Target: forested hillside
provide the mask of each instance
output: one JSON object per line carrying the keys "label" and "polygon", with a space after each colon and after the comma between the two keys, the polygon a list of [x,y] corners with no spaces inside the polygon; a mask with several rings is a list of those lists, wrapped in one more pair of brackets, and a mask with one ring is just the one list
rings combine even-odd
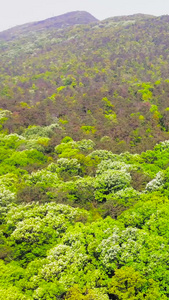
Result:
{"label": "forested hillside", "polygon": [[127,300],[169,300],[169,156],[169,34],[169,16],[156,17],[140,14],[132,16],[110,18],[101,22],[85,12],[75,12],[59,18],[17,27],[0,34],[0,207],[0,300]]}
{"label": "forested hillside", "polygon": [[113,18],[101,22],[91,23],[87,25],[76,25],[65,28],[57,28],[50,26],[45,29],[23,31],[14,33],[6,32],[6,38],[0,40],[1,69],[0,86],[0,102],[1,108],[10,110],[12,114],[6,126],[10,133],[15,131],[22,134],[24,128],[33,125],[46,126],[56,122],[60,125],[61,129],[54,144],[59,143],[64,136],[68,135],[77,140],[88,137],[95,141],[99,148],[111,150],[117,153],[127,150],[139,152],[149,149],[158,142],[168,138],[169,110],[168,106],[169,76],[168,54],[169,28],[169,16],[156,17],[139,15],[129,17]]}

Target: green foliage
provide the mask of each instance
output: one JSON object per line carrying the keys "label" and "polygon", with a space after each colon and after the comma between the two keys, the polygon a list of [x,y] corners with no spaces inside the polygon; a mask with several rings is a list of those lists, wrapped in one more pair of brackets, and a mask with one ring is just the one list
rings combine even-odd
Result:
{"label": "green foliage", "polygon": [[15,133],[14,134],[4,135],[1,134],[0,144],[2,148],[3,147],[7,150],[8,148],[13,149],[17,149],[21,143],[25,142],[25,138],[22,136]]}
{"label": "green foliage", "polygon": [[81,125],[81,130],[86,134],[90,134],[91,132],[93,135],[96,131],[95,127],[94,126],[84,125],[82,127]]}
{"label": "green foliage", "polygon": [[164,295],[163,297],[159,291],[159,289],[158,284],[152,280],[147,280],[141,276],[139,272],[135,271],[132,267],[125,267],[127,268],[120,269],[115,271],[115,275],[112,279],[110,286],[109,293],[114,295],[114,296],[118,297],[119,300],[131,299],[136,300],[147,299],[158,300],[163,299],[167,299]]}
{"label": "green foliage", "polygon": [[51,24],[42,30],[42,23],[37,24],[38,30],[30,30],[24,27],[15,28],[12,37],[6,32],[1,36],[0,51],[1,57],[0,96],[0,187],[0,299],[23,300],[42,299],[77,300],[140,299],[155,300],[169,298],[169,269],[168,265],[169,255],[169,143],[168,139],[169,125],[168,103],[169,77],[168,55],[169,27],[168,16],[156,17],[136,15],[109,19],[101,22],[78,26],[63,27],[59,29]]}
{"label": "green foliage", "polygon": [[75,299],[84,300],[107,300],[109,299],[108,295],[104,294],[100,289],[86,289],[86,291],[82,293],[78,287],[78,285],[76,285],[70,289],[67,294],[65,300],[77,300]]}
{"label": "green foliage", "polygon": [[56,146],[55,149],[56,153],[60,156],[58,157],[63,157],[67,158],[70,157],[75,157],[76,155],[79,151],[76,146],[76,142],[72,141],[67,141],[69,142],[64,143],[66,142],[61,143],[61,144]]}
{"label": "green foliage", "polygon": [[31,298],[30,297],[25,295],[19,291],[20,290],[16,288],[18,287],[11,286],[6,289],[0,288],[0,299],[3,300],[31,300]]}

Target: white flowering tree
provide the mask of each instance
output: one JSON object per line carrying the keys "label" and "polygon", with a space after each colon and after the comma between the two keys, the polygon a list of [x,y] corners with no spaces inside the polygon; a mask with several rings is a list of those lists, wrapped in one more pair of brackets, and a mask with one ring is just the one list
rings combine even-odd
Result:
{"label": "white flowering tree", "polygon": [[130,174],[124,171],[120,170],[108,170],[97,176],[95,182],[95,190],[96,188],[95,194],[95,198],[99,201],[103,201],[106,197],[108,194],[118,192],[118,191],[127,187],[130,185],[131,178]]}
{"label": "white flowering tree", "polygon": [[60,128],[60,126],[56,123],[45,127],[37,126],[31,126],[27,128],[24,132],[23,136],[29,139],[32,139],[42,137],[51,137],[55,128]]}
{"label": "white flowering tree", "polygon": [[157,236],[152,235],[145,231],[137,228],[128,228],[122,231],[117,228],[108,238],[103,240],[96,250],[96,251],[100,256],[99,260],[102,262],[103,268],[107,269],[110,272],[116,268],[124,266],[132,266],[136,269],[142,274],[146,273],[147,278],[152,278],[158,281],[162,279],[164,284],[167,284],[167,277],[169,274],[169,269],[165,262],[169,258],[168,249],[168,245],[167,240],[160,236],[156,235]]}
{"label": "white flowering tree", "polygon": [[12,207],[9,211],[7,215],[7,227],[6,231],[10,236],[11,245],[15,245],[16,250],[14,254],[15,258],[27,262],[33,258],[45,255],[47,249],[51,248],[52,244],[57,244],[58,240],[71,224],[72,224],[81,216],[87,216],[85,212],[81,210],[73,208],[63,205],[58,205],[54,203],[42,205],[37,204],[27,205],[21,205],[17,207]]}
{"label": "white flowering tree", "polygon": [[109,159],[110,160],[105,160],[101,161],[101,162],[97,167],[96,173],[99,174],[101,174],[108,170],[118,170],[127,171],[130,167],[131,166],[124,163],[125,162],[117,161],[113,161]]}
{"label": "white flowering tree", "polygon": [[147,184],[145,190],[147,191],[145,192],[150,192],[162,189],[164,184],[164,172],[161,171],[157,173],[155,178]]}
{"label": "white flowering tree", "polygon": [[10,112],[12,111],[0,109],[0,130],[4,129],[3,128],[3,125],[10,117],[12,113]]}
{"label": "white flowering tree", "polygon": [[74,159],[61,158],[57,160],[57,164],[58,166],[57,171],[60,175],[61,176],[65,174],[70,175],[78,175],[78,174],[80,170],[80,164],[79,164],[77,159],[74,158]]}

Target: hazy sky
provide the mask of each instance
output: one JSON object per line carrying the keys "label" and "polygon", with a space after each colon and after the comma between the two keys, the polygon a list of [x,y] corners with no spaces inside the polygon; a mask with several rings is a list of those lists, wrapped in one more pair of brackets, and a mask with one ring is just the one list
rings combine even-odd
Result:
{"label": "hazy sky", "polygon": [[0,31],[4,30],[11,27],[29,22],[36,21],[59,15],[71,11],[80,10],[84,10],[89,12],[97,18],[101,20],[110,17],[120,15],[125,15],[137,13],[145,13],[149,14],[158,15],[169,14],[169,0],[82,0],[17,0],[0,0]]}

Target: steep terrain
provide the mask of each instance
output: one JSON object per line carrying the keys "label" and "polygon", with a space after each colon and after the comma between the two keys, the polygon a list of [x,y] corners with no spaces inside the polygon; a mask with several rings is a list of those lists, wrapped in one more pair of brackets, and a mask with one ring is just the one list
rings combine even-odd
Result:
{"label": "steep terrain", "polygon": [[0,242],[0,300],[159,300],[169,299],[169,117],[169,16],[157,17],[139,14],[131,16],[113,17],[100,22],[85,12],[75,12],[44,21],[21,26],[1,33],[0,44]]}
{"label": "steep terrain", "polygon": [[[57,142],[67,134],[76,139],[87,136],[93,139],[101,148],[112,149],[116,152],[127,150],[140,151],[150,148],[157,142],[168,138],[169,114],[168,108],[169,70],[168,62],[169,16],[156,17],[138,14],[133,16],[111,18],[104,21],[83,25],[70,26],[66,28],[56,28],[52,20],[47,20],[39,24],[29,25],[31,29],[13,29],[6,34],[6,41],[1,36],[0,49],[1,60],[0,65],[1,70],[0,95],[0,106],[4,109],[8,108],[13,113],[7,125],[10,132],[14,130],[22,133],[22,128],[32,125],[48,125],[57,120],[63,129],[58,136]],[[57,22],[64,20],[64,24],[71,23],[77,23],[77,16],[81,15],[81,20],[95,20],[89,14],[77,12],[56,18]]]}
{"label": "steep terrain", "polygon": [[0,39],[8,40],[13,39],[19,35],[25,34],[29,34],[29,32],[44,31],[42,30],[49,29],[54,29],[65,28],[71,26],[82,24],[89,24],[95,22],[95,24],[98,20],[89,13],[84,11],[76,11],[74,12],[70,12],[59,16],[36,22],[29,23],[22,25],[0,32]]}

